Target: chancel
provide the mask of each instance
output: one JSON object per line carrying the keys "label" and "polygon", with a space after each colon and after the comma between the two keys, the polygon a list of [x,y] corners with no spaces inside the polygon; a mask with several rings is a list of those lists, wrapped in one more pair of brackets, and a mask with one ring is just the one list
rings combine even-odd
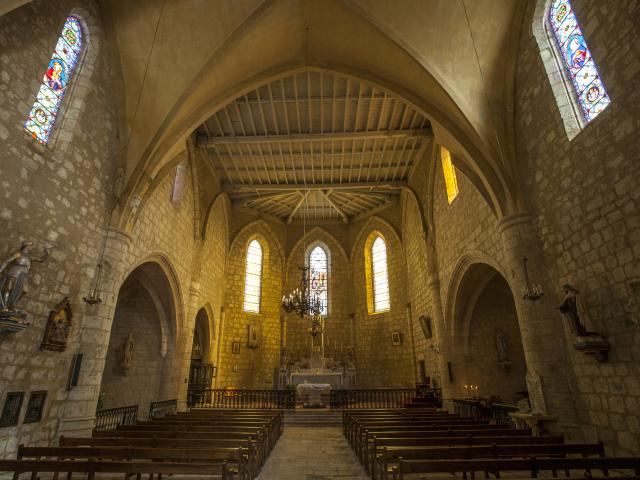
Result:
{"label": "chancel", "polygon": [[640,62],[636,54],[638,0],[187,0],[0,0],[0,474],[19,479],[158,475],[242,480],[387,479],[476,476],[592,478],[640,476],[640,141]]}

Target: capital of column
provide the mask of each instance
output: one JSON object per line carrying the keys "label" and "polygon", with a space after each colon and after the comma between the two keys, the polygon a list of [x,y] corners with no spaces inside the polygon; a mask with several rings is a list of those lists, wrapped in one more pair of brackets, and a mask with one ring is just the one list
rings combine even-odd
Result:
{"label": "capital of column", "polygon": [[530,214],[526,212],[523,213],[515,214],[507,216],[501,219],[497,223],[497,227],[502,234],[505,230],[524,224],[531,224],[532,218]]}

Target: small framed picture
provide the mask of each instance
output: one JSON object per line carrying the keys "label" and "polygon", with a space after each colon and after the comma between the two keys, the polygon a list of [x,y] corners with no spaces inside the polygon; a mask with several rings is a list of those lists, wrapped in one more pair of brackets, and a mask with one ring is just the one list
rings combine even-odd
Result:
{"label": "small framed picture", "polygon": [[391,333],[392,345],[395,346],[401,346],[402,344],[402,337],[401,332],[397,331],[395,331]]}
{"label": "small framed picture", "polygon": [[232,354],[240,354],[240,343],[239,341],[236,341],[232,342]]}

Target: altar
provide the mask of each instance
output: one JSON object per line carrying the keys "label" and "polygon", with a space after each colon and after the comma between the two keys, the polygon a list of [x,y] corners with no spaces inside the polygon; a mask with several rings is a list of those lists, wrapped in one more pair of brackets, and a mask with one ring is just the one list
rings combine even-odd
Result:
{"label": "altar", "polygon": [[330,398],[331,384],[320,384],[302,383],[297,385],[296,392],[296,406],[307,407],[328,407],[330,404]]}
{"label": "altar", "polygon": [[305,384],[325,384],[333,389],[343,389],[343,373],[322,369],[304,369],[290,374],[290,384],[297,386]]}

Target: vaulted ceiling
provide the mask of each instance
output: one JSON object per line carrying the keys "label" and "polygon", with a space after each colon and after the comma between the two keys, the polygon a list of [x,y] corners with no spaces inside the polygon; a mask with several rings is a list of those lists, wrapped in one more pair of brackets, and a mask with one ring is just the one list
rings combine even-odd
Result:
{"label": "vaulted ceiling", "polygon": [[394,202],[417,160],[433,137],[429,121],[408,103],[363,82],[344,76],[316,71],[304,71],[269,83],[246,93],[211,116],[198,128],[197,146],[206,152],[234,206],[276,216],[288,222],[341,220],[347,222],[390,205]]}
{"label": "vaulted ceiling", "polygon": [[[279,191],[241,188],[229,192],[244,206],[288,219],[302,197],[292,186],[300,167],[312,166],[311,182],[322,180],[329,185],[368,181],[403,181],[412,165],[411,149],[424,143],[424,136],[399,132],[395,138],[363,138],[362,130],[390,130],[431,129],[436,142],[446,145],[455,155],[456,162],[498,213],[513,210],[518,203],[511,129],[514,68],[524,12],[530,0],[100,0],[107,41],[101,45],[109,50],[120,117],[121,147],[125,186],[122,198],[122,219],[138,205],[168,171],[165,167],[187,148],[187,141],[195,132],[208,138],[207,154],[226,184],[289,184],[287,195],[271,195]],[[324,218],[353,218],[389,199],[342,189],[321,188],[309,194],[290,220],[295,221],[312,207]],[[297,74],[305,68],[325,69],[327,78],[307,92],[302,80],[299,93],[292,91],[287,78],[283,87],[277,79]],[[250,143],[222,144],[220,137],[294,135],[286,142],[262,139]],[[416,122],[389,117],[392,103],[416,110]],[[278,168],[266,160],[281,149],[290,149],[286,160],[301,163]],[[286,124],[285,112],[301,114],[301,122],[312,113],[312,124]],[[335,84],[335,100],[305,102],[304,95],[332,96]],[[330,158],[342,161],[342,172],[325,163]],[[263,159],[267,168],[256,169],[252,159]],[[8,10],[29,0],[8,0]],[[302,141],[300,136],[319,134],[326,137]],[[332,111],[343,130],[329,123]],[[228,118],[236,129],[215,123]],[[394,195],[392,187],[382,187],[385,195]],[[348,87],[341,76],[352,78]],[[360,135],[348,139],[344,133]],[[357,125],[354,112],[359,108]],[[421,124],[418,112],[426,119]]]}

